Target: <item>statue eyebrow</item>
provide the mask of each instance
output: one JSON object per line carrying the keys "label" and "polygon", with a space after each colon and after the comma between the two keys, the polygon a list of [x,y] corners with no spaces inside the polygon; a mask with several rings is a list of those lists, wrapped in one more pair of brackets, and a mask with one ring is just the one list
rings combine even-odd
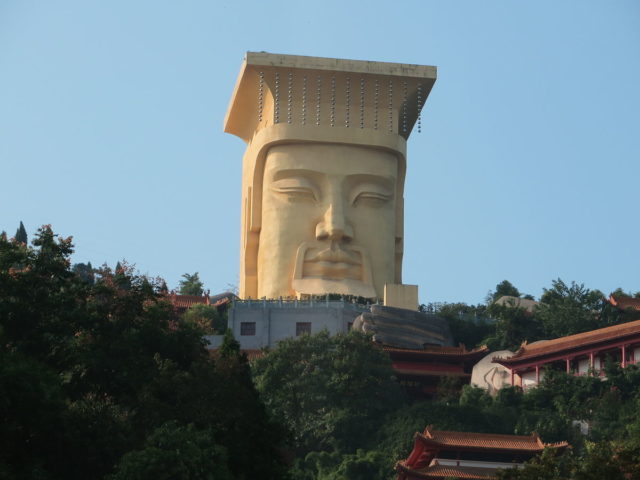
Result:
{"label": "statue eyebrow", "polygon": [[347,176],[347,181],[351,188],[352,188],[364,183],[375,184],[385,188],[385,189],[389,190],[390,194],[393,192],[394,188],[395,178],[380,175],[364,174],[354,174]]}
{"label": "statue eyebrow", "polygon": [[315,171],[304,169],[284,169],[274,172],[273,176],[273,180],[276,181],[281,179],[288,178],[302,177],[314,180],[314,181],[324,174]]}

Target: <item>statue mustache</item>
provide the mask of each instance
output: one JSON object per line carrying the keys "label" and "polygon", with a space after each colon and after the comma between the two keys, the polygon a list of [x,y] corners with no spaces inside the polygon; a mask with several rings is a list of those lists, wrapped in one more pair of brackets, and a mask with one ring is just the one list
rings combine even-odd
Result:
{"label": "statue mustache", "polygon": [[323,262],[342,263],[354,265],[360,265],[361,263],[359,253],[348,251],[334,245],[334,246],[321,250],[316,253],[310,253],[306,259],[305,257],[305,262]]}

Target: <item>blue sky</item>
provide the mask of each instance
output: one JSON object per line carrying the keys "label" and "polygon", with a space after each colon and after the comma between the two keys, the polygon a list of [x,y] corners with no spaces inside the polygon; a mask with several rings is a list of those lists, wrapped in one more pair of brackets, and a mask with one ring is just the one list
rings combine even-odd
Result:
{"label": "blue sky", "polygon": [[423,112],[423,130],[410,138],[406,189],[404,283],[419,284],[421,301],[461,301],[478,304],[499,281],[507,278],[522,291],[537,296],[557,277],[609,292],[618,287],[640,292],[640,1],[427,1],[369,2],[93,1],[56,1],[0,0],[0,229],[13,235],[21,219],[31,236],[41,224],[52,224],[56,233],[75,236],[74,261],[113,265],[124,257],[143,273],[164,277],[173,288],[183,273],[197,271],[213,293],[238,282],[240,188],[243,141],[222,132],[223,118],[245,51],[254,51],[436,65],[439,77]]}

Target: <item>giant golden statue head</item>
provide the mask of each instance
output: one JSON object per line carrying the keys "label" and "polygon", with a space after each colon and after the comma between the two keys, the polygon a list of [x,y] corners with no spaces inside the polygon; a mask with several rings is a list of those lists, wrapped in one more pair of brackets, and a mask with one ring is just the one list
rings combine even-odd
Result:
{"label": "giant golden statue head", "polygon": [[384,284],[401,284],[403,244],[403,190],[406,165],[406,142],[435,80],[435,67],[247,52],[225,120],[225,131],[239,136],[248,143],[243,162],[240,297],[272,298],[333,293],[356,295],[371,298],[382,296]]}

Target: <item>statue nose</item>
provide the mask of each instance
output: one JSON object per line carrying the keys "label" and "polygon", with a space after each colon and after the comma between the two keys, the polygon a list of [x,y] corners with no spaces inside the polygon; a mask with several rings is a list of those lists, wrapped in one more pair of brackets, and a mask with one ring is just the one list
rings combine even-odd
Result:
{"label": "statue nose", "polygon": [[348,223],[343,209],[335,204],[330,204],[322,220],[316,225],[316,238],[319,240],[323,240],[344,241],[342,242],[350,241],[353,237],[353,230],[350,224]]}

